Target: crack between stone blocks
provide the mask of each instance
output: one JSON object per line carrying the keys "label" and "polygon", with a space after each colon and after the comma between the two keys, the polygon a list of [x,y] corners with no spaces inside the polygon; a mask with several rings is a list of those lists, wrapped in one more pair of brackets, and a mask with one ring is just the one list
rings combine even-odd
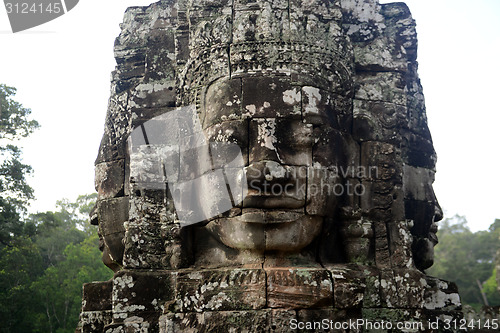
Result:
{"label": "crack between stone blocks", "polygon": [[[264,308],[268,308],[268,276],[264,266],[265,262],[265,250],[264,252],[264,259],[261,266],[264,273],[265,283],[265,304]],[[264,234],[265,236],[265,233]]]}
{"label": "crack between stone blocks", "polygon": [[[248,118],[247,119],[243,120],[247,122],[247,156],[246,160],[248,167],[250,164],[250,141],[251,137],[250,133],[251,129],[251,120],[252,119]],[[243,78],[240,78],[240,88],[241,102],[239,107],[240,109],[240,114],[243,114],[244,109],[243,101],[244,101],[243,80]]]}
{"label": "crack between stone blocks", "polygon": [[233,44],[234,32],[235,11],[235,0],[232,0],[231,7],[231,22],[230,27],[231,25],[230,32],[231,30],[229,42],[227,49],[228,57],[229,75],[229,79],[233,78],[232,77],[232,73],[231,54],[231,45]]}
{"label": "crack between stone blocks", "polygon": [[[288,14],[288,24],[289,42],[291,42],[291,35],[290,37],[291,31],[291,11],[290,0],[288,0],[288,8],[287,6]],[[284,41],[285,43],[287,42],[285,41]]]}

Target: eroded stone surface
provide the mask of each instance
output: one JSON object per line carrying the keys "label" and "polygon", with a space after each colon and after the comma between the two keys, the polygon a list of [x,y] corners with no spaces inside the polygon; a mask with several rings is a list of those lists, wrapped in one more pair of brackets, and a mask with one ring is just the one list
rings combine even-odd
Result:
{"label": "eroded stone surface", "polygon": [[342,321],[358,319],[426,322],[440,318],[460,317],[460,300],[454,284],[426,276],[424,270],[432,265],[437,223],[443,216],[432,187],[435,174],[436,155],[427,123],[424,98],[417,70],[417,44],[415,23],[404,3],[380,4],[375,0],[338,0],[180,1],[170,0],[127,9],[115,47],[116,69],[112,74],[111,94],[103,137],[96,162],[96,188],[99,196],[92,220],[99,225],[104,263],[117,272],[112,283],[86,285],[81,319],[83,332],[206,332],[210,331],[289,332],[292,321]]}

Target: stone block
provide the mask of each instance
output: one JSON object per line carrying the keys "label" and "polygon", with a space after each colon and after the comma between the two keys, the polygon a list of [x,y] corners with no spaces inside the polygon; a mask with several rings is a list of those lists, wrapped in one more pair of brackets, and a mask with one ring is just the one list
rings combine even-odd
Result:
{"label": "stone block", "polygon": [[161,313],[166,305],[175,301],[176,280],[176,276],[175,272],[163,271],[151,271],[123,270],[115,274],[113,281],[113,314],[115,322],[121,322],[134,317],[149,313]]}
{"label": "stone block", "polygon": [[352,160],[350,156],[357,153],[351,150],[347,143],[345,134],[328,126],[321,126],[314,128],[312,135],[314,139],[312,150],[312,162],[315,168],[320,167],[324,169],[337,170],[339,174],[349,173],[348,162]]}
{"label": "stone block", "polygon": [[339,309],[360,308],[363,306],[365,290],[366,287],[365,278],[362,271],[356,268],[352,269],[347,266],[340,265],[328,266],[328,271],[332,274],[334,295],[334,308]]}
{"label": "stone block", "polygon": [[243,207],[253,208],[256,207],[281,209],[290,210],[303,208],[306,203],[307,181],[307,168],[296,166],[282,165],[278,163],[270,161],[251,164],[246,170],[246,175],[248,183],[248,193],[243,202]]}
{"label": "stone block", "polygon": [[[181,91],[180,99],[184,98],[186,93],[188,93],[194,89],[199,89],[207,86],[211,83],[222,77],[229,77],[229,73],[230,65],[228,51],[226,45],[217,45],[219,46],[214,46],[210,49],[194,50],[188,58],[191,59],[187,63],[184,69],[183,80],[183,85],[180,87]],[[184,100],[180,105],[189,105]]]}
{"label": "stone block", "polygon": [[78,331],[75,332],[84,333],[104,332],[104,327],[112,322],[112,310],[106,310],[104,311],[83,311],[80,315],[80,328],[79,326],[80,331],[76,330]]}
{"label": "stone block", "polygon": [[114,131],[106,129],[101,140],[98,152],[98,155],[95,161],[95,164],[117,160],[124,159],[126,155],[127,151],[126,145],[127,141],[126,138],[116,138]]}
{"label": "stone block", "polygon": [[147,188],[136,188],[133,183],[131,194],[129,198],[130,205],[129,214],[129,219],[132,225],[151,220],[157,222],[167,220],[165,216],[169,207],[169,201],[170,197],[167,194],[166,187],[161,189]]}
{"label": "stone block", "polygon": [[191,52],[198,52],[201,50],[209,49],[215,45],[227,45],[231,42],[232,16],[232,11],[231,4],[226,3],[224,6],[218,7],[211,6],[211,8],[204,7],[191,8],[189,12],[190,20],[190,25],[198,26],[196,30],[191,32],[189,41]]}
{"label": "stone block", "polygon": [[307,181],[307,197],[306,212],[310,215],[329,216],[333,217],[336,213],[335,208],[345,194],[346,188],[342,182],[338,172],[324,168],[317,169],[317,168],[312,167],[307,169],[308,174]]}
{"label": "stone block", "polygon": [[380,273],[378,269],[372,266],[364,266],[359,268],[362,272],[364,276],[364,281],[366,286],[364,291],[363,304],[363,308],[378,308],[382,306],[380,290],[381,287],[380,282]]}
{"label": "stone block", "polygon": [[271,308],[284,308],[291,309],[314,308],[328,307],[333,305],[333,288],[331,278],[327,271],[323,269],[295,268],[287,269],[266,269],[267,277],[267,306]]}
{"label": "stone block", "polygon": [[427,287],[426,276],[421,272],[415,269],[396,269],[394,272],[394,276],[396,283],[396,287],[398,291],[399,300],[396,306],[400,308],[417,309],[422,309],[424,304],[424,295]]}
{"label": "stone block", "polygon": [[[284,40],[288,40],[290,35],[289,28],[289,17],[287,8],[277,8],[273,6],[271,2],[266,1],[258,4],[260,8],[256,9],[252,8],[246,8],[246,10],[235,10],[233,28],[233,43],[258,42]],[[238,7],[237,3],[236,8]]]}
{"label": "stone block", "polygon": [[163,267],[162,260],[165,255],[165,248],[163,239],[160,237],[161,233],[161,223],[149,223],[146,225],[142,225],[141,227],[133,226],[127,226],[124,241],[125,244],[124,249],[123,263],[125,268],[150,269],[160,269]]}
{"label": "stone block", "polygon": [[391,260],[391,256],[389,248],[389,241],[387,231],[387,227],[385,222],[377,221],[373,225],[374,234],[375,256],[375,262],[377,267],[384,269],[390,268],[392,264]]}
{"label": "stone block", "polygon": [[176,97],[176,85],[175,80],[169,79],[161,79],[159,80],[150,80],[147,82],[142,82],[131,89],[129,104],[133,109],[168,107],[175,107]]}
{"label": "stone block", "polygon": [[203,128],[209,128],[215,124],[222,122],[233,120],[241,120],[243,115],[242,102],[242,85],[241,78],[235,78],[237,79],[224,80],[226,79],[219,80],[211,84],[207,89],[204,101],[202,101],[202,105],[204,108],[204,113],[202,114]]}
{"label": "stone block", "polygon": [[328,4],[328,5],[321,1],[309,1],[295,0],[290,2],[290,20],[291,40],[298,40],[311,39],[325,48],[331,48],[335,46],[333,41],[335,37],[342,36],[341,22],[342,14],[339,6]]}
{"label": "stone block", "polygon": [[399,303],[399,297],[397,287],[397,283],[396,283],[394,271],[391,269],[384,269],[380,271],[380,292],[382,307],[392,309],[398,307]]}
{"label": "stone block", "polygon": [[381,36],[372,40],[368,43],[359,44],[357,43],[354,44],[354,52],[356,67],[359,71],[381,71],[406,72],[407,68],[407,61],[405,52],[401,47],[401,45],[395,44],[393,40],[386,37]]}
{"label": "stone block", "polygon": [[355,95],[355,98],[360,100],[389,102],[403,106],[406,106],[407,100],[405,89],[406,81],[402,73],[391,72],[367,72],[363,73],[359,73],[356,77],[356,83],[359,87]]}
{"label": "stone block", "polygon": [[390,38],[394,40],[393,44],[404,47],[406,52],[406,56],[409,61],[415,61],[417,57],[417,35],[415,27],[415,22],[412,17],[409,9],[407,5],[403,3],[390,3],[381,5],[381,13],[384,17],[386,22],[386,35],[390,36]]}
{"label": "stone block", "polygon": [[345,60],[352,58],[351,47],[342,36],[338,38],[332,38],[329,44],[334,47],[325,49],[323,45],[312,45],[306,42],[300,41],[292,43],[291,48],[291,77],[293,85],[302,86],[309,86],[328,91],[341,96],[350,96],[352,91],[353,85],[352,77],[353,73],[353,67],[351,63]]}
{"label": "stone block", "polygon": [[289,3],[285,0],[267,0],[258,2],[253,0],[235,0],[234,3],[235,10],[242,11],[249,10],[253,10],[265,8],[280,9],[285,10],[283,9],[288,9]]}
{"label": "stone block", "polygon": [[83,286],[83,290],[82,311],[86,312],[89,311],[97,311],[112,310],[112,298],[111,300],[113,284],[112,280],[103,282],[99,282],[85,283]]}
{"label": "stone block", "polygon": [[427,288],[424,295],[424,309],[434,311],[438,310],[443,311],[456,311],[461,309],[461,302],[459,294],[457,285],[454,283],[427,276],[426,278],[428,287]]}
{"label": "stone block", "polygon": [[266,303],[265,274],[263,270],[255,269],[215,269],[213,270],[204,270],[179,272],[177,276],[177,288],[175,297],[176,301],[175,307],[177,312],[203,312],[233,310],[253,310],[265,308]]}
{"label": "stone block", "polygon": [[401,221],[397,221],[391,222],[387,224],[388,238],[391,240],[390,245],[390,250],[391,254],[392,264],[394,268],[412,268],[414,264],[412,253],[412,244],[414,239],[410,231],[411,224],[406,220]]}
{"label": "stone block", "polygon": [[[292,85],[289,76],[275,76],[273,77],[247,77],[243,78],[243,115],[254,118],[280,118],[285,117],[288,119],[301,119],[301,93],[300,88]],[[264,91],[268,92],[265,94],[261,93]]]}
{"label": "stone block", "polygon": [[250,121],[249,138],[249,162],[251,163],[266,160],[275,161],[284,165],[303,166],[309,166],[312,164],[313,128],[311,124],[305,124],[298,120],[293,120],[274,118],[263,118],[259,119],[253,119]]}
{"label": "stone block", "polygon": [[230,52],[231,73],[233,77],[245,77],[252,76],[259,77],[266,76],[287,75],[290,71],[290,64],[292,56],[290,49],[289,44],[282,42],[256,43],[253,42],[249,43],[235,43],[231,45]]}
{"label": "stone block", "polygon": [[362,310],[362,318],[364,319],[363,328],[363,332],[432,332],[429,330],[427,318],[425,318],[422,310],[418,309],[402,309],[366,308]]}
{"label": "stone block", "polygon": [[302,109],[303,117],[306,123],[310,123],[316,125],[323,125],[327,124],[333,128],[339,129],[338,114],[345,113],[347,110],[335,110],[334,103],[336,96],[328,91],[311,86],[304,86],[302,89]]}
{"label": "stone block", "polygon": [[124,194],[125,174],[125,161],[122,159],[115,161],[100,163],[95,166],[95,188],[98,193],[100,199],[105,199],[120,196]]}
{"label": "stone block", "polygon": [[180,154],[178,145],[168,146],[170,145],[144,145],[137,147],[136,151],[130,154],[130,181],[136,187],[143,189],[165,189],[167,181],[172,182],[178,182],[180,170]]}
{"label": "stone block", "polygon": [[408,122],[407,107],[389,102],[369,101],[355,99],[353,113],[353,136],[359,141],[380,141],[399,145],[402,139],[402,135],[401,128],[408,128]]}
{"label": "stone block", "polygon": [[289,332],[289,322],[296,317],[295,311],[279,310],[268,310],[246,311],[222,311],[212,312],[208,311],[201,313],[169,313],[160,317],[160,333],[190,332],[194,333],[203,332],[239,332],[241,331],[251,333],[282,333]]}
{"label": "stone block", "polygon": [[374,217],[382,218],[382,222],[388,219],[392,219],[392,215],[390,210],[393,204],[394,200],[392,193],[394,188],[391,188],[390,184],[379,182],[363,181],[362,184],[364,192],[360,199],[361,203],[361,209],[364,214],[369,217],[376,218]]}
{"label": "stone block", "polygon": [[[210,156],[215,169],[226,167],[242,167],[248,164],[248,127],[249,125],[247,120],[235,120],[224,122],[210,126],[205,131],[210,147]],[[239,164],[239,156],[240,152],[244,163],[244,165]]]}
{"label": "stone block", "polygon": [[124,252],[124,245],[123,240],[125,236],[125,231],[124,224],[128,221],[129,201],[129,197],[122,197],[116,198],[100,200],[97,205],[97,211],[99,230],[99,234],[102,238],[106,247],[106,255],[114,262],[121,266]]}
{"label": "stone block", "polygon": [[[290,323],[289,329],[292,329],[296,326],[297,332],[312,332],[310,331],[319,332],[346,332],[343,330],[339,330],[335,329],[335,323],[344,322],[348,322],[349,318],[357,315],[358,311],[347,311],[344,309],[302,309],[297,311],[297,321]],[[300,325],[293,325],[295,323]]]}
{"label": "stone block", "polygon": [[419,167],[429,169],[435,171],[435,168],[437,159],[435,149],[434,151],[432,140],[423,136],[412,133],[410,133],[404,138],[402,146],[403,160],[408,164],[415,167]]}

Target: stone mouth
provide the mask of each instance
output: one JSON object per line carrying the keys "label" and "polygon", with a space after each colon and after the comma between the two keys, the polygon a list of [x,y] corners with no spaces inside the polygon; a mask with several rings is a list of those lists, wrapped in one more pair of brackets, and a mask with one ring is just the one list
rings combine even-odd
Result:
{"label": "stone mouth", "polygon": [[[209,232],[213,235],[215,239],[231,248],[242,250],[259,251],[297,252],[312,242],[321,231],[323,219],[319,216],[305,215],[304,213],[284,211],[265,211],[261,212],[251,212],[230,218],[223,218],[211,221],[206,227]],[[258,218],[264,216],[264,221]]]}
{"label": "stone mouth", "polygon": [[305,198],[300,198],[280,196],[272,196],[260,195],[258,196],[248,196],[244,199],[243,204],[244,209],[245,208],[270,209],[294,209],[303,208],[306,204]]}
{"label": "stone mouth", "polygon": [[437,233],[431,232],[428,235],[428,239],[435,245],[437,245],[439,243],[438,238],[436,234]]}
{"label": "stone mouth", "polygon": [[300,212],[295,212],[283,209],[279,210],[256,209],[247,212],[243,211],[242,215],[236,217],[236,220],[246,223],[271,224],[286,223],[290,223],[296,221],[305,215]]}

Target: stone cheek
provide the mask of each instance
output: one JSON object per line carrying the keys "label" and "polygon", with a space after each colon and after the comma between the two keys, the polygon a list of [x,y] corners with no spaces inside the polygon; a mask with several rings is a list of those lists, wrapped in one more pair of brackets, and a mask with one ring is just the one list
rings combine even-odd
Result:
{"label": "stone cheek", "polygon": [[118,197],[120,198],[107,199],[99,201],[97,212],[99,223],[99,234],[104,243],[105,250],[103,254],[103,259],[110,268],[116,271],[123,265],[123,261],[124,247],[122,242],[125,235],[124,225],[128,220],[128,214],[129,202],[128,197]]}

